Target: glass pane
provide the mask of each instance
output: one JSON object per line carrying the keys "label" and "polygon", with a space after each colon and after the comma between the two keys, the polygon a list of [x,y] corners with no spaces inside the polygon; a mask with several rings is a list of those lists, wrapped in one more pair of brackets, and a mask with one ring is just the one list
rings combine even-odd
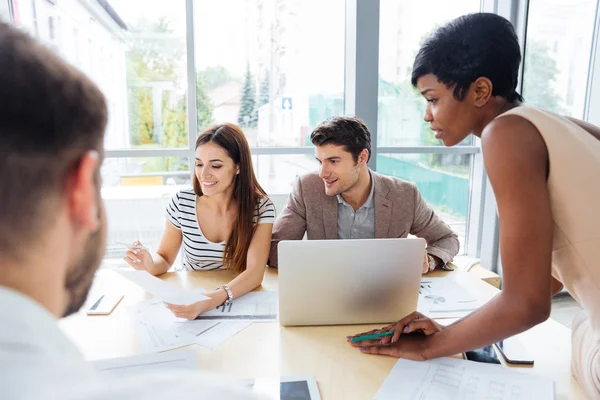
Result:
{"label": "glass pane", "polygon": [[472,155],[468,154],[377,154],[377,171],[382,174],[393,176],[416,183],[422,196],[438,215],[442,219],[458,234],[462,253],[465,245],[469,199],[470,195],[470,179]]}
{"label": "glass pane", "polygon": [[255,173],[259,182],[262,187],[270,196],[282,194],[286,195],[290,193],[292,184],[297,176],[308,172],[317,171],[318,165],[313,154],[308,155],[261,155],[252,157]]}
{"label": "glass pane", "polygon": [[524,67],[523,94],[527,103],[554,112],[582,119],[584,107],[589,66],[597,0],[530,0],[525,61]]}
{"label": "glass pane", "polygon": [[170,185],[186,185],[191,187],[191,175],[188,157],[139,157],[137,158],[109,158],[105,159],[101,168],[101,173],[103,181],[103,193],[116,195],[121,193],[132,192],[139,190],[154,193],[152,188],[148,189],[140,188],[140,186],[154,187],[158,191],[164,191],[164,188],[156,188],[157,186]]}
{"label": "glass pane", "polygon": [[251,146],[301,146],[309,144],[308,137],[313,128],[325,118],[343,114],[344,84],[344,64],[345,0],[265,0],[261,1],[233,0],[224,1],[195,0],[196,66],[198,74],[197,91],[198,123],[199,130],[213,123],[232,122],[241,126],[246,133]]}
{"label": "glass pane", "polygon": [[0,21],[9,22],[11,21],[11,17],[9,7],[9,3],[7,3],[11,0],[0,0]]}
{"label": "glass pane", "polygon": [[185,0],[123,0],[112,2],[114,8],[106,2],[98,2],[95,7],[85,6],[83,2],[73,1],[13,0],[16,24],[36,36],[65,59],[88,75],[100,88],[106,97],[109,114],[105,143],[107,149],[136,149],[188,147],[186,58]]}
{"label": "glass pane", "polygon": [[[441,140],[435,139],[434,134],[423,120],[425,107],[425,102],[421,95],[413,89],[410,80],[414,58],[420,46],[428,35],[441,25],[459,16],[480,10],[480,0],[458,0],[454,1],[438,0],[407,1],[402,0],[381,0],[380,19],[378,121],[378,146],[415,146],[442,145]],[[469,145],[473,142],[469,136],[463,143]]]}
{"label": "glass pane", "polygon": [[157,250],[165,225],[164,209],[173,195],[179,190],[191,187],[191,174],[189,168],[190,160],[186,157],[139,157],[137,158],[108,158],[104,160],[101,170],[103,180],[102,195],[106,211],[108,230],[107,246],[105,258],[115,260],[124,265],[120,260],[125,255],[125,249],[121,243],[132,243],[136,240],[140,240],[143,244],[153,250]]}

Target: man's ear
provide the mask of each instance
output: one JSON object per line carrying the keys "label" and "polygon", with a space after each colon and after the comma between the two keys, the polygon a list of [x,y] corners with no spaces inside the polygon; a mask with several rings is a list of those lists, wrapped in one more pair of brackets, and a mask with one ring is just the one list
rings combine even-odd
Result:
{"label": "man's ear", "polygon": [[99,210],[100,204],[98,204],[99,199],[97,193],[99,189],[96,186],[95,176],[99,166],[99,154],[95,151],[89,151],[83,155],[79,162],[72,171],[66,188],[69,210],[72,217],[79,225],[90,232],[94,232],[99,228],[100,222]]}
{"label": "man's ear", "polygon": [[482,107],[487,104],[492,96],[493,88],[493,84],[489,79],[484,77],[479,77],[472,85],[472,95],[473,102],[476,107]]}
{"label": "man's ear", "polygon": [[359,155],[358,160],[361,165],[366,164],[367,164],[369,157],[369,150],[365,149],[363,149]]}

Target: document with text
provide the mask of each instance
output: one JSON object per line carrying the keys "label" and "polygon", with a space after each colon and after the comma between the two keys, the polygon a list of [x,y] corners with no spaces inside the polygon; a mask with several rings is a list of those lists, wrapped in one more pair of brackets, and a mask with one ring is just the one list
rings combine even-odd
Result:
{"label": "document with text", "polygon": [[482,306],[485,302],[470,292],[456,281],[451,276],[443,277],[427,278],[423,277],[420,284],[417,310],[423,314],[432,318],[462,318]]}
{"label": "document with text", "polygon": [[278,293],[270,291],[263,291],[261,292],[250,292],[239,298],[235,299],[229,304],[220,306],[199,316],[196,320],[225,320],[255,322],[270,322],[277,321],[278,317]]}
{"label": "document with text", "polygon": [[549,400],[554,399],[554,382],[549,378],[518,372],[499,365],[495,365],[450,358],[442,358],[423,362],[399,359],[373,399],[378,400],[416,400],[526,400],[530,399],[543,400]]}

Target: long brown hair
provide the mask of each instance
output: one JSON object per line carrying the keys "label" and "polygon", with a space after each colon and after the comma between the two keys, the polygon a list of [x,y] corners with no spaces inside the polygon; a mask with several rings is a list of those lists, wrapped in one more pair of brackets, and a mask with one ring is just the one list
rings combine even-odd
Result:
{"label": "long brown hair", "polygon": [[[230,123],[224,123],[207,128],[197,138],[195,148],[207,143],[213,142],[225,150],[229,156],[239,168],[239,173],[235,177],[233,197],[238,207],[238,215],[225,245],[223,263],[225,267],[237,273],[243,272],[246,268],[247,255],[254,229],[253,219],[260,196],[266,196],[265,192],[259,184],[254,172],[249,145],[242,130],[237,125]],[[193,187],[197,196],[203,195],[200,183],[194,172],[193,177]]]}

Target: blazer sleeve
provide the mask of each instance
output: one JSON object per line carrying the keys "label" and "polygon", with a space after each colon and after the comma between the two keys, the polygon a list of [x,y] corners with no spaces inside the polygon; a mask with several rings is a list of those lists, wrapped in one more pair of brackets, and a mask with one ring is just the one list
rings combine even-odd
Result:
{"label": "blazer sleeve", "polygon": [[416,185],[413,183],[415,206],[413,224],[411,228],[410,233],[418,237],[424,238],[427,243],[427,252],[432,255],[439,257],[445,263],[452,261],[459,251],[459,243],[457,234],[443,221],[439,218],[430,206],[426,202],[421,195]]}
{"label": "blazer sleeve", "polygon": [[274,267],[278,267],[278,256],[277,247],[279,242],[283,240],[301,240],[306,232],[306,208],[303,197],[302,190],[301,179],[299,176],[295,181],[287,203],[281,214],[274,223],[268,266]]}

